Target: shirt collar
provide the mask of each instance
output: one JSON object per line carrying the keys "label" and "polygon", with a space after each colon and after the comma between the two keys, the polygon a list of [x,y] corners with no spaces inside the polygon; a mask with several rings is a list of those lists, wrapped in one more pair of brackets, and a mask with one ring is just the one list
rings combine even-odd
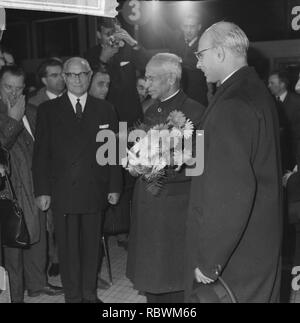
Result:
{"label": "shirt collar", "polygon": [[163,102],[164,102],[170,99],[179,93],[180,89],[177,90],[177,91],[168,97],[160,101]]}
{"label": "shirt collar", "polygon": [[54,99],[63,95],[63,92],[58,95],[57,95],[53,93],[48,90],[46,90],[46,94],[49,98],[50,100]]}
{"label": "shirt collar", "polygon": [[281,102],[285,102],[284,101],[287,95],[287,91],[286,91],[279,96]]}
{"label": "shirt collar", "polygon": [[87,92],[81,96],[79,97],[68,91],[67,93],[72,105],[75,112],[76,114],[76,107],[77,101],[79,98],[80,102],[80,103],[82,107],[82,111],[84,111],[87,99]]}
{"label": "shirt collar", "polygon": [[188,44],[189,48],[190,47],[197,41],[198,37],[197,36],[191,40]]}
{"label": "shirt collar", "polygon": [[227,80],[241,68],[239,68],[235,70],[226,77],[224,77],[226,78],[222,80],[221,83],[222,84]]}

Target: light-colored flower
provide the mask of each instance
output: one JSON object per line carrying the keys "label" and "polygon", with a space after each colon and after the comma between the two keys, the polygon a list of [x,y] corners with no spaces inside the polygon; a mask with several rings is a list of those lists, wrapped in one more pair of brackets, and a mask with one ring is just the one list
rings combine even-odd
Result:
{"label": "light-colored flower", "polygon": [[168,125],[173,126],[179,128],[183,127],[185,123],[186,119],[185,115],[180,111],[174,110],[169,115],[167,119],[168,123]]}

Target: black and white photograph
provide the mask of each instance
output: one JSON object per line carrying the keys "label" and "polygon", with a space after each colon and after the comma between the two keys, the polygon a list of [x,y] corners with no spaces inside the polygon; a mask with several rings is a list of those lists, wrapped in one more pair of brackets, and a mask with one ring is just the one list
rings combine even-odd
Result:
{"label": "black and white photograph", "polygon": [[200,0],[196,1],[124,0],[0,0],[0,303],[94,303],[101,308],[97,319],[200,318],[200,303],[300,303],[300,0]]}

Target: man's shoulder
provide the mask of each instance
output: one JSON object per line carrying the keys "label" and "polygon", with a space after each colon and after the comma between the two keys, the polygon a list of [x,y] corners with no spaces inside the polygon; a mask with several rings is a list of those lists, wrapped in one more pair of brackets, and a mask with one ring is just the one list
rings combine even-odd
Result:
{"label": "man's shoulder", "polygon": [[[287,94],[285,102],[289,104],[289,103],[294,104],[295,104],[299,105],[300,103],[300,95],[289,91]],[[298,109],[298,106],[297,107]]]}
{"label": "man's shoulder", "polygon": [[114,112],[115,110],[112,104],[106,100],[98,98],[96,98],[90,95],[88,95],[88,99],[89,103],[90,104],[95,107],[98,108],[100,108],[96,110],[100,112],[98,113],[105,113],[113,111]]}
{"label": "man's shoulder", "polygon": [[41,88],[35,95],[29,98],[28,103],[29,103],[35,106],[39,106],[42,103],[48,100],[49,100],[46,93],[46,88]]}

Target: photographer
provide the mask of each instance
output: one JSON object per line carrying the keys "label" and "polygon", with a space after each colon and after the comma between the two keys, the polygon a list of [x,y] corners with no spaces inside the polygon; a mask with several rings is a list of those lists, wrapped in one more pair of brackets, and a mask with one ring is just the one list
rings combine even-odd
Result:
{"label": "photographer", "polygon": [[147,51],[140,47],[136,41],[122,28],[116,19],[108,18],[102,18],[98,25],[97,36],[100,44],[92,48],[85,55],[93,70],[96,70],[100,67],[105,69],[109,75],[111,80],[110,88],[107,99],[113,104],[116,109],[120,121],[127,121],[130,128],[137,121],[142,119],[142,109],[136,87],[136,69],[143,70],[150,56]]}

